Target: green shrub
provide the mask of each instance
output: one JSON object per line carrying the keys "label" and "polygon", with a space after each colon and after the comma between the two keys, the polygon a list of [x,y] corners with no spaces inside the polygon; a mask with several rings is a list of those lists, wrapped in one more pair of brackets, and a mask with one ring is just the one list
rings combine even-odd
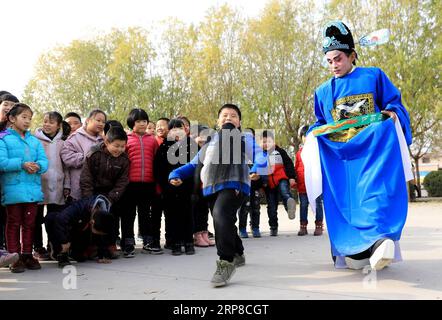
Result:
{"label": "green shrub", "polygon": [[442,197],[442,170],[438,170],[440,171],[434,171],[425,176],[424,181],[423,183],[425,188],[428,192],[429,197]]}

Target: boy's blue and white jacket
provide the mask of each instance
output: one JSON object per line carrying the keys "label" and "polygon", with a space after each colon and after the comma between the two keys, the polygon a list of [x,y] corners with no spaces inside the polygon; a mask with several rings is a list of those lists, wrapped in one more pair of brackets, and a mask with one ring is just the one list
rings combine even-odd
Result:
{"label": "boy's blue and white jacket", "polygon": [[[247,195],[250,195],[251,181],[249,176],[252,172],[261,175],[268,175],[268,163],[263,151],[257,144],[253,136],[248,133],[243,133],[236,129],[232,130],[233,141],[220,138],[221,134],[218,133],[212,136],[211,140],[206,144],[190,162],[183,166],[172,171],[169,176],[169,181],[173,179],[179,179],[183,180],[192,177],[200,161],[202,165],[200,177],[202,182],[203,195],[208,196],[224,189],[234,189],[242,192]],[[250,169],[248,163],[254,163]],[[227,145],[225,144],[230,141]]]}
{"label": "boy's blue and white jacket", "polygon": [[[47,171],[48,167],[48,161],[43,147],[39,140],[27,131],[24,138],[12,128],[7,129],[8,134],[3,136],[0,140],[0,171],[1,197],[1,202],[4,206],[12,204],[39,202],[43,201],[43,194],[41,184],[41,175]],[[36,174],[28,174],[21,166],[26,162],[35,162],[39,165],[40,169]]]}

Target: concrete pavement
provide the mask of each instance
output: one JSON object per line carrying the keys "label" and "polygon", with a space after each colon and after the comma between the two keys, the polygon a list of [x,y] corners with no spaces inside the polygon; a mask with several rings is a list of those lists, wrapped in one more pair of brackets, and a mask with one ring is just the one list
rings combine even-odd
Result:
{"label": "concrete pavement", "polygon": [[[41,270],[15,274],[10,273],[8,269],[0,269],[0,299],[111,299],[208,300],[240,299],[245,300],[345,299],[442,299],[442,201],[410,203],[407,222],[401,242],[403,262],[394,264],[380,272],[365,274],[359,271],[334,269],[330,255],[328,235],[313,237],[314,224],[310,223],[308,236],[300,237],[296,236],[299,226],[299,212],[295,221],[289,221],[282,206],[279,207],[280,231],[278,237],[269,237],[265,206],[261,210],[261,230],[264,237],[244,239],[246,265],[238,268],[229,285],[222,288],[212,288],[209,281],[215,270],[216,248],[197,248],[194,256],[172,256],[167,249],[163,255],[158,256],[141,254],[138,247],[136,257],[131,259],[120,258],[107,265],[90,262],[76,264],[63,272],[55,262],[43,262]],[[309,212],[309,219],[314,220],[313,215]]]}

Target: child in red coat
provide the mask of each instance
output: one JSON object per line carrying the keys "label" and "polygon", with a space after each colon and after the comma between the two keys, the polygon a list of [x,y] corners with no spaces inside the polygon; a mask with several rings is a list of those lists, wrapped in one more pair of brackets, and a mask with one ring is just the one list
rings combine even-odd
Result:
{"label": "child in red coat", "polygon": [[123,201],[125,204],[126,213],[122,218],[122,246],[124,257],[129,258],[134,257],[135,251],[134,224],[137,211],[140,222],[140,232],[143,239],[143,253],[163,253],[160,244],[160,239],[149,239],[149,231],[152,227],[149,220],[150,212],[150,208],[155,195],[155,184],[153,166],[154,159],[158,146],[154,136],[147,133],[149,118],[145,110],[136,108],[130,111],[127,120],[127,124],[131,131],[128,135],[128,142],[126,147],[126,151],[130,161],[129,172],[129,184],[123,197]]}
{"label": "child in red coat", "polygon": [[[302,146],[302,144],[296,154],[295,165],[295,169],[297,176],[297,189],[300,201],[300,229],[297,236],[303,236],[308,234],[307,230],[308,218],[307,220],[308,212],[308,207],[309,203],[306,189],[305,185],[304,172],[304,165],[301,158]],[[322,196],[319,196],[316,200],[316,219],[315,223],[316,227],[314,233],[315,237],[316,236],[322,235],[323,229],[323,217],[322,200]],[[303,143],[305,142],[306,133],[310,126],[306,125],[300,128],[298,132],[299,137],[301,138]]]}

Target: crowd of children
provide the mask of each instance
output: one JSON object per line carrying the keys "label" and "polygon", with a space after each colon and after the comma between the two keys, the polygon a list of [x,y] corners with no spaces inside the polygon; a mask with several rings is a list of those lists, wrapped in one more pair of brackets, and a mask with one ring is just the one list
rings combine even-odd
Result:
{"label": "crowd of children", "polygon": [[[32,109],[7,91],[0,91],[0,266],[7,266],[15,273],[42,268],[38,260],[56,259],[60,267],[70,264],[70,259],[81,261],[96,259],[101,263],[108,263],[118,256],[117,243],[127,259],[135,255],[134,221],[138,211],[138,234],[143,242],[142,252],[157,254],[163,253],[160,242],[162,213],[165,217],[165,249],[171,249],[172,255],[195,254],[195,246],[202,247],[216,246],[218,256],[217,267],[211,281],[214,286],[225,286],[237,268],[245,264],[244,248],[241,238],[247,238],[247,217],[250,213],[252,237],[261,238],[259,227],[260,195],[265,194],[271,236],[278,236],[277,207],[281,199],[290,219],[295,219],[296,203],[292,190],[297,188],[300,204],[300,236],[307,236],[307,210],[309,202],[316,211],[314,235],[319,236],[323,233],[322,199],[326,210],[332,257],[336,268],[362,269],[369,264],[372,269],[380,270],[401,258],[399,242],[407,214],[407,197],[406,182],[412,179],[407,147],[412,141],[409,115],[401,100],[401,94],[381,69],[356,67],[357,54],[351,30],[342,21],[331,21],[323,27],[323,52],[333,76],[315,90],[314,109],[317,120],[313,126],[300,128],[299,137],[305,142],[296,155],[294,163],[285,150],[276,145],[274,133],[266,130],[256,138],[253,129],[241,130],[241,110],[235,104],[225,104],[218,110],[216,132],[202,125],[192,129],[189,119],[183,116],[172,119],[161,118],[154,124],[143,109],[131,109],[127,119],[128,132],[117,120],[108,120],[104,110],[92,110],[83,125],[81,115],[71,112],[62,117],[57,111],[45,112],[41,126],[31,135]],[[316,137],[311,133],[315,128],[368,113],[381,113],[392,119]],[[208,224],[209,210],[213,218],[215,241],[209,237]],[[43,243],[42,223],[48,235],[48,244]],[[236,225],[239,215],[239,231]],[[377,165],[387,162],[389,166]]]}
{"label": "crowd of children", "polygon": [[[92,110],[83,123],[81,116],[71,111],[63,117],[56,110],[43,114],[43,123],[31,134],[30,129],[33,111],[9,92],[1,92],[0,162],[1,200],[1,239],[0,264],[15,273],[41,268],[39,261],[55,259],[61,267],[70,264],[70,260],[83,261],[94,258],[101,263],[108,263],[119,256],[118,245],[126,259],[134,257],[136,241],[134,223],[138,214],[138,237],[142,242],[141,253],[162,254],[161,237],[161,221],[164,213],[165,225],[165,248],[170,249],[172,255],[195,254],[195,247],[211,247],[216,245],[220,260],[218,268],[245,263],[240,237],[247,237],[246,222],[250,212],[253,237],[261,237],[259,222],[261,193],[267,198],[270,234],[276,237],[278,228],[277,207],[280,197],[291,219],[295,218],[296,203],[290,188],[296,187],[297,176],[294,163],[283,149],[275,145],[272,133],[267,131],[255,141],[253,128],[240,132],[240,110],[234,105],[225,105],[219,110],[218,129],[225,129],[243,139],[246,152],[242,156],[245,162],[238,165],[203,166],[205,159],[213,156],[212,147],[217,147],[220,158],[228,146],[223,139],[221,133],[202,125],[191,126],[189,119],[183,116],[172,119],[162,118],[153,123],[144,109],[134,109],[129,112],[126,123],[128,130],[117,120],[108,120],[105,112],[98,109]],[[212,178],[221,178],[223,174],[232,179],[236,174],[238,179],[219,183]],[[209,232],[209,211],[213,215],[215,236]],[[223,285],[227,281],[218,274],[213,279],[214,285]],[[261,163],[261,174],[256,174],[257,159],[265,159],[265,164]],[[47,234],[48,243],[43,243],[43,223]],[[239,215],[239,230],[235,227]],[[240,193],[231,193],[232,187]],[[250,173],[251,186],[247,182]]]}

